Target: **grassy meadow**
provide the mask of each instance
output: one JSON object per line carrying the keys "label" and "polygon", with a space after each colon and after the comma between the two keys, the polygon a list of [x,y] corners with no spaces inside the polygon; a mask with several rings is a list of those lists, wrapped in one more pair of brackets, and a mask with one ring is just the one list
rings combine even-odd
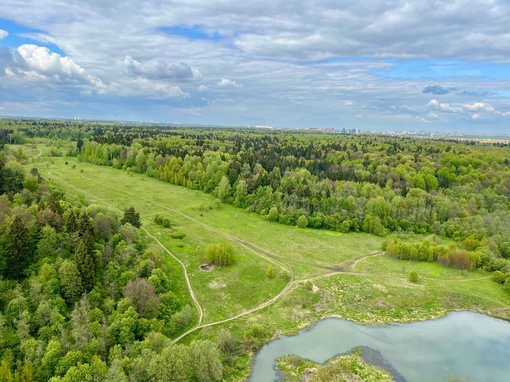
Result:
{"label": "grassy meadow", "polygon": [[[357,274],[366,282],[389,289],[416,290],[425,294],[437,290],[439,295],[457,294],[470,296],[485,303],[478,305],[483,309],[505,310],[509,307],[510,298],[505,291],[490,279],[490,274],[480,272],[464,272],[430,263],[401,261],[382,255],[370,255],[380,251],[383,238],[362,233],[346,234],[322,230],[302,229],[269,222],[259,216],[220,202],[210,195],[166,183],[143,175],[77,161],[74,157],[46,157],[42,155],[32,160],[63,189],[80,193],[91,202],[105,204],[122,211],[132,205],[139,211],[145,228],[186,265],[195,292],[204,308],[204,323],[224,319],[257,305],[278,293],[291,279],[297,282],[311,279],[314,285],[327,287],[328,281],[349,276],[345,274],[330,276],[341,269]],[[202,254],[210,243],[231,242],[235,249],[235,265],[206,272],[200,270],[200,265],[205,261]],[[152,223],[157,214],[170,219],[173,226],[169,229]],[[407,275],[412,268],[419,273],[419,282],[415,284],[408,282]],[[35,157],[40,149],[26,147],[22,148],[27,156]],[[265,274],[270,264],[276,269],[276,277],[270,280]],[[170,234],[176,230],[186,235],[180,239],[172,238]],[[173,267],[176,278],[180,272],[177,262]],[[419,299],[408,307],[421,305]],[[467,310],[474,305],[466,305]],[[437,310],[447,309],[449,305]]]}
{"label": "grassy meadow", "polygon": [[[44,177],[49,177],[60,187],[93,203],[104,204],[120,212],[132,205],[140,213],[144,228],[185,264],[194,292],[203,310],[203,324],[212,324],[190,334],[184,340],[216,337],[224,328],[250,341],[254,349],[282,333],[291,334],[324,317],[335,316],[367,324],[402,322],[437,318],[455,310],[472,310],[510,320],[510,295],[486,273],[481,271],[467,272],[445,268],[437,264],[396,260],[381,253],[383,238],[367,234],[349,234],[285,226],[270,222],[259,216],[220,202],[210,195],[173,185],[142,175],[77,161],[75,158],[38,156],[40,149],[23,146],[24,153],[32,158],[27,166],[38,167]],[[203,253],[209,244],[228,241],[235,249],[235,262],[232,266],[203,271],[199,268],[205,261]],[[188,291],[180,264],[169,256],[164,256],[178,291],[186,296]],[[239,357],[229,380],[244,379],[249,371],[249,357]],[[173,226],[165,228],[153,222],[156,215],[169,218]],[[250,311],[283,292],[275,302],[259,310]],[[409,281],[408,272],[416,270],[420,278],[415,284]],[[266,271],[270,265],[275,269],[275,278],[269,278]],[[231,321],[217,323],[244,313],[250,313]],[[185,234],[181,239],[172,237],[175,231]],[[148,243],[154,240],[147,236]]]}
{"label": "grassy meadow", "polygon": [[[204,312],[204,323],[225,319],[252,308],[276,295],[290,280],[302,280],[333,272],[338,268],[378,250],[382,240],[377,237],[365,234],[346,234],[289,227],[267,221],[254,214],[250,214],[240,209],[220,203],[211,196],[136,174],[76,161],[74,158],[51,158],[39,157],[41,171],[63,188],[74,193],[79,193],[92,203],[100,203],[121,211],[133,205],[140,214],[144,227],[185,264],[193,287]],[[216,269],[206,272],[199,269],[205,261],[203,253],[210,243],[231,242],[235,250],[235,266]],[[173,227],[167,228],[154,224],[153,220],[157,214],[170,219]],[[266,272],[270,264],[275,270],[276,276],[272,279],[267,277]],[[179,278],[180,269],[176,261],[173,265],[169,261],[176,273],[173,277]],[[185,234],[182,239],[170,237],[175,230]]]}

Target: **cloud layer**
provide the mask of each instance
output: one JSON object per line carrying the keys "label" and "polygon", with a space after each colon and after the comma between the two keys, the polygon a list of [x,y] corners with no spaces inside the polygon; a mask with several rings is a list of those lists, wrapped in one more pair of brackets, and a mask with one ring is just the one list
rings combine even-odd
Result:
{"label": "cloud layer", "polygon": [[0,3],[0,16],[17,25],[30,28],[30,32],[9,30],[0,23],[0,44],[13,36],[25,41],[14,47],[0,49],[0,105],[2,114],[27,114],[17,108],[26,103],[35,115],[71,117],[80,112],[82,117],[156,120],[220,124],[353,127],[372,129],[467,129],[502,130],[508,125],[510,72],[510,3],[504,0],[455,0],[445,3],[414,1],[385,2],[369,0],[363,2],[320,0],[313,2],[292,2],[277,0],[204,2],[200,0],[163,1],[149,0],[142,2],[113,0],[108,2],[71,0],[66,2],[29,0],[22,2],[5,0]]}

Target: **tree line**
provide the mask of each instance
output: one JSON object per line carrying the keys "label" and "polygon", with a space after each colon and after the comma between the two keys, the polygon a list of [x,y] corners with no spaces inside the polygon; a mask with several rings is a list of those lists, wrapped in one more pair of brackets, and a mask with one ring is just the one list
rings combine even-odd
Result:
{"label": "tree line", "polygon": [[[351,136],[286,132],[261,133],[257,131],[224,130],[147,130],[144,137],[130,130],[104,130],[104,135],[91,137],[83,141],[80,147],[68,149],[66,154],[78,156],[81,160],[144,174],[174,184],[214,194],[221,201],[255,212],[279,223],[346,232],[361,231],[383,236],[391,232],[407,231],[423,234],[432,233],[459,241],[472,236],[480,242],[488,240],[495,256],[510,257],[510,153],[507,145],[482,143],[367,136]],[[131,135],[136,136],[128,146],[118,142]]]}
{"label": "tree line", "polygon": [[64,192],[43,178],[35,167],[26,175],[18,165],[25,159],[5,150],[0,155],[0,177],[2,188],[0,196],[0,381],[169,381],[214,381],[223,377],[227,342],[231,343],[237,353],[242,350],[236,339],[230,334],[221,340],[194,340],[185,345],[172,345],[171,340],[191,326],[197,318],[191,299],[177,293],[172,274],[167,268],[158,247],[150,244],[138,232],[141,223],[139,213],[130,207],[121,215],[100,205],[88,204],[81,198]]}

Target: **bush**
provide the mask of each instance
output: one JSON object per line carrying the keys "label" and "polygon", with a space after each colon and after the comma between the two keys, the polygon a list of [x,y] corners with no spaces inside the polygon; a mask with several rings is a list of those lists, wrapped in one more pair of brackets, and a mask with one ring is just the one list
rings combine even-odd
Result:
{"label": "bush", "polygon": [[417,272],[414,270],[413,270],[409,272],[408,277],[409,281],[414,283],[418,282],[419,277]]}
{"label": "bush", "polygon": [[308,220],[305,215],[301,215],[298,219],[297,222],[297,226],[300,228],[306,228],[308,225]]}
{"label": "bush", "polygon": [[271,265],[269,265],[266,272],[267,277],[271,279],[274,279],[275,275],[275,271],[273,266]]}
{"label": "bush", "polygon": [[495,271],[492,276],[493,280],[498,283],[501,284],[505,283],[506,278],[505,275],[505,274],[498,270],[499,271]]}
{"label": "bush", "polygon": [[229,265],[233,263],[233,255],[234,251],[232,246],[227,243],[222,243],[218,244],[210,244],[206,250],[206,259],[208,263],[215,265],[224,266]]}
{"label": "bush", "polygon": [[161,215],[157,214],[154,219],[154,222],[157,224],[162,226],[166,228],[171,228],[171,222],[169,218],[160,216]]}
{"label": "bush", "polygon": [[170,233],[170,237],[178,239],[182,239],[185,235],[183,232],[179,231],[174,231]]}
{"label": "bush", "polygon": [[267,215],[267,219],[274,222],[278,220],[279,216],[279,212],[277,207],[273,207],[269,210],[269,214]]}

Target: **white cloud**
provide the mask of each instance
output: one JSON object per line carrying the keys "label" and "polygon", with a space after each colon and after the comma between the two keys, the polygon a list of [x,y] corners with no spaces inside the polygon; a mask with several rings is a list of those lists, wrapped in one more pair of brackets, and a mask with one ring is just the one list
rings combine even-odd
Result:
{"label": "white cloud", "polygon": [[218,86],[223,87],[239,87],[242,86],[235,81],[229,79],[223,78],[217,83]]}
{"label": "white cloud", "polygon": [[189,98],[189,94],[181,89],[179,86],[168,84],[162,82],[150,80],[145,78],[138,77],[133,79],[127,79],[121,82],[115,82],[110,84],[107,90],[107,93],[123,97],[145,97],[151,99],[163,100],[166,99],[182,99]]}
{"label": "white cloud", "polygon": [[494,112],[494,108],[492,105],[482,102],[476,102],[472,104],[466,104],[462,106],[463,110],[468,111],[473,111],[477,112],[482,111],[490,113]]}
{"label": "white cloud", "polygon": [[36,41],[42,44],[53,44],[57,45],[57,43],[56,39],[49,35],[45,33],[19,33],[18,36],[21,37]]}
{"label": "white cloud", "polygon": [[70,57],[63,57],[56,53],[50,52],[49,48],[28,44],[20,46],[17,51],[27,67],[23,72],[24,76],[29,76],[33,78],[38,78],[42,80],[63,81],[67,80],[80,82],[94,86],[102,87],[102,83],[100,79],[87,73],[85,69],[76,64]]}
{"label": "white cloud", "polygon": [[131,56],[126,56],[122,62],[128,70],[130,72],[135,75],[151,79],[164,80],[174,80],[179,82],[192,80],[200,78],[201,76],[199,71],[184,62],[172,63],[167,62],[165,59],[160,58],[156,58],[142,62],[135,60]]}
{"label": "white cloud", "polygon": [[100,93],[104,92],[105,86],[99,77],[90,74],[82,67],[74,62],[70,57],[64,57],[56,53],[50,51],[48,48],[30,44],[20,45],[16,50],[9,50],[5,47],[0,53],[0,77],[5,75],[5,79],[11,82],[11,90],[16,90],[16,87],[25,85],[32,89],[33,86],[60,86],[64,88],[74,88],[80,91]]}
{"label": "white cloud", "polygon": [[200,85],[198,88],[198,91],[205,92],[203,91],[208,91],[209,89],[208,87],[204,85]]}
{"label": "white cloud", "polygon": [[[455,106],[448,103],[442,103],[435,99],[431,99],[426,106],[431,109],[452,114],[456,114],[459,116],[473,120],[477,120],[482,118],[483,115],[485,120],[487,116],[491,116],[490,120],[494,120],[494,118],[510,116],[510,111],[499,111],[495,109],[495,107],[490,104],[483,102],[475,102],[471,104],[466,104]],[[438,114],[431,111],[428,113],[428,117],[435,119],[439,117]]]}
{"label": "white cloud", "polygon": [[445,112],[455,112],[453,113],[460,111],[461,109],[457,107],[454,107],[447,103],[442,103],[435,99],[433,99],[428,102],[427,107],[437,110]]}
{"label": "white cloud", "polygon": [[445,112],[459,113],[466,112],[476,112],[476,118],[472,118],[474,119],[478,118],[480,112],[490,113],[494,113],[495,111],[494,107],[487,103],[481,102],[477,102],[470,104],[465,104],[461,106],[453,106],[447,103],[442,103],[436,100],[437,99],[433,99],[428,102],[427,106],[428,108]]}
{"label": "white cloud", "polygon": [[1,40],[8,36],[9,34],[8,32],[2,29],[0,29],[0,40]]}

